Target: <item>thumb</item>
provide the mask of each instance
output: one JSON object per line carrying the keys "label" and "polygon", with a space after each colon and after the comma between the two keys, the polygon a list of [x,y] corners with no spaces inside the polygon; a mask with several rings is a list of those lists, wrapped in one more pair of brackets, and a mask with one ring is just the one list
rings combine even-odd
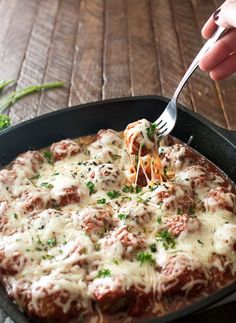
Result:
{"label": "thumb", "polygon": [[228,0],[214,13],[213,17],[217,25],[228,28],[232,28],[232,27],[236,28],[236,0]]}

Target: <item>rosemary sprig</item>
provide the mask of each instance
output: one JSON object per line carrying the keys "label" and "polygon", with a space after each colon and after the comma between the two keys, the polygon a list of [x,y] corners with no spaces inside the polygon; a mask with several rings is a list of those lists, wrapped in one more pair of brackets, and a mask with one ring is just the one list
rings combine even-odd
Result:
{"label": "rosemary sprig", "polygon": [[1,91],[7,86],[10,84],[15,82],[15,80],[8,80],[6,81],[0,80],[0,91]]}
{"label": "rosemary sprig", "polygon": [[34,85],[18,90],[15,91],[11,93],[6,96],[1,100],[0,101],[0,113],[1,113],[17,101],[26,96],[33,93],[43,90],[55,88],[63,86],[65,84],[62,82],[55,82],[51,83],[47,83],[40,85]]}

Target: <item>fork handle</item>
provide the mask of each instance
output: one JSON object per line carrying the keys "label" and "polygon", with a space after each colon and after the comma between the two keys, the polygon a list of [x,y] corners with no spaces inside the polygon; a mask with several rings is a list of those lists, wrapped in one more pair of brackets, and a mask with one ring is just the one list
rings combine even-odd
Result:
{"label": "fork handle", "polygon": [[186,82],[191,75],[198,66],[200,60],[205,54],[217,41],[224,32],[225,32],[226,28],[219,26],[216,31],[210,39],[206,42],[197,55],[193,61],[184,75],[177,88],[172,98],[173,101],[177,101],[179,94]]}

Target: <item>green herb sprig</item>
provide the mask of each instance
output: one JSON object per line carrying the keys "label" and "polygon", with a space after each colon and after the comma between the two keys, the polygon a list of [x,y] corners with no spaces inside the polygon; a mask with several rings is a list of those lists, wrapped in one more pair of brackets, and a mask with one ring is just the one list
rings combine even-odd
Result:
{"label": "green herb sprig", "polygon": [[[26,96],[42,90],[46,90],[61,87],[65,84],[62,82],[53,82],[51,83],[47,83],[39,85],[32,85],[19,90],[14,91],[11,93],[7,95],[0,100],[0,130],[2,130],[10,126],[11,125],[9,116],[2,114],[3,112],[13,104],[21,99]],[[14,82],[16,82],[13,80],[9,80],[5,81],[0,81],[0,91],[2,91],[5,87]]]}

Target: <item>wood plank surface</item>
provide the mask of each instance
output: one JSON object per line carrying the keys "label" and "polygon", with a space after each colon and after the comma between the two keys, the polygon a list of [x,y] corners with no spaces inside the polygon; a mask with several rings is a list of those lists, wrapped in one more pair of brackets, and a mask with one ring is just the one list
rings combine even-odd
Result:
{"label": "wood plank surface", "polygon": [[131,84],[129,60],[128,49],[127,20],[127,0],[105,0],[105,13],[104,22],[105,20],[103,63],[103,83],[102,90],[103,88],[102,98],[106,99],[118,97],[126,97],[131,95]]}
{"label": "wood plank surface", "polygon": [[[32,84],[39,84],[43,83],[45,71],[47,64],[49,48],[51,44],[51,40],[59,4],[59,1],[53,1],[42,0],[34,22],[32,31],[25,54],[25,56],[20,73],[17,85],[17,89],[19,89]],[[38,93],[28,97],[11,107],[10,114],[13,124],[36,116],[39,104],[40,97],[40,93]]]}
{"label": "wood plank surface", "polygon": [[131,85],[131,95],[145,95],[152,94],[150,95],[161,93],[160,75],[159,75],[157,63],[158,59],[155,47],[154,37],[152,29],[151,9],[149,0],[131,0],[127,2],[128,39],[129,62]]}
{"label": "wood plank surface", "polygon": [[[171,98],[179,82],[183,76],[185,71],[184,65],[178,40],[178,37],[175,26],[173,24],[173,15],[171,9],[170,2],[165,0],[151,0],[151,12],[153,24],[155,41],[158,60],[158,67],[160,76],[162,93],[163,96]],[[180,95],[179,102],[187,106],[192,109],[192,104],[188,84],[183,89]]]}
{"label": "wood plank surface", "polygon": [[104,0],[98,0],[90,1],[82,0],[80,8],[80,16],[78,30],[75,47],[74,46],[75,51],[73,68],[69,101],[69,106],[99,100],[102,100],[102,80],[103,44],[104,22]]}
{"label": "wood plank surface", "polygon": [[64,87],[56,90],[43,92],[38,108],[37,114],[39,115],[48,112],[54,111],[58,109],[67,107],[68,103],[69,97],[74,56],[74,52],[77,30],[79,14],[79,0],[61,0],[53,34],[44,77],[44,83],[59,81],[64,81]]}

